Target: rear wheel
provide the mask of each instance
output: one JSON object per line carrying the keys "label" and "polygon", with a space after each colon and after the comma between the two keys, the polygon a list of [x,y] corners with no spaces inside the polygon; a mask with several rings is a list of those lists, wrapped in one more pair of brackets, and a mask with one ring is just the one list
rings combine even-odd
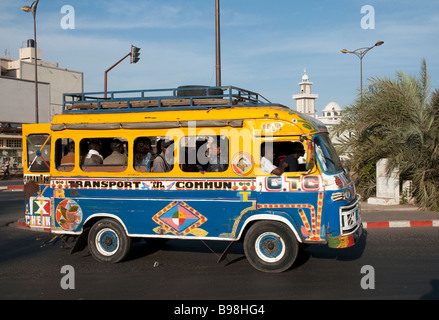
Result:
{"label": "rear wheel", "polygon": [[292,266],[297,257],[299,246],[297,241],[294,235],[288,227],[282,223],[274,221],[260,221],[251,226],[246,235],[244,242],[244,250],[247,258],[251,265],[258,270],[265,272],[283,272]]}
{"label": "rear wheel", "polygon": [[130,251],[132,239],[127,236],[122,226],[116,221],[112,219],[102,219],[93,225],[89,232],[88,241],[89,249],[94,258],[99,261],[104,262],[116,263],[124,259]]}

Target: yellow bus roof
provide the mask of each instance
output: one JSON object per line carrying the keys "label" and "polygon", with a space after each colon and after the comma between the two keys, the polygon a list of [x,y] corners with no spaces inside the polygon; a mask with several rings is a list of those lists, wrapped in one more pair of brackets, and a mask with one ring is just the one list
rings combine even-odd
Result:
{"label": "yellow bus roof", "polygon": [[248,126],[275,134],[310,135],[320,132],[327,132],[327,128],[319,121],[282,105],[273,105],[271,106],[239,106],[235,107],[213,108],[205,110],[175,109],[177,110],[119,113],[93,113],[63,114],[54,116],[51,127],[54,132],[68,129],[80,130],[113,129],[164,129],[193,126],[200,127],[239,127]]}

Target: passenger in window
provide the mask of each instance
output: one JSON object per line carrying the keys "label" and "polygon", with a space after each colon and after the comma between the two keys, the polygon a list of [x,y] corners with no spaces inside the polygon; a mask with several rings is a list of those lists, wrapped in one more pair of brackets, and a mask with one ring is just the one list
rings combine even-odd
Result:
{"label": "passenger in window", "polygon": [[74,142],[70,142],[68,146],[68,153],[64,156],[61,159],[61,160],[60,164],[63,166],[74,166],[75,156],[74,150],[75,146]]}
{"label": "passenger in window", "polygon": [[126,155],[124,153],[124,146],[122,142],[118,139],[113,139],[110,146],[112,151],[112,154],[111,154],[103,160],[103,164],[106,165],[127,165],[128,159]]}
{"label": "passenger in window", "polygon": [[88,148],[88,152],[84,160],[84,165],[99,165],[103,164],[103,158],[100,153],[101,146],[100,145],[99,141],[94,141],[94,140],[89,142]]}
{"label": "passenger in window", "polygon": [[217,137],[213,137],[213,139],[210,139],[208,143],[209,157],[209,161],[208,172],[221,172],[225,171],[228,167],[228,159],[227,148],[222,147],[220,142],[221,140]]}
{"label": "passenger in window", "polygon": [[145,172],[151,172],[151,168],[153,163],[154,158],[153,154],[153,150],[151,146],[151,140],[146,137],[144,138],[140,138],[136,139],[135,148],[134,160],[134,164],[138,171]]}
{"label": "passenger in window", "polygon": [[273,149],[272,145],[268,145],[264,144],[261,148],[261,156],[262,154],[261,162],[261,171],[276,175],[282,175],[285,171],[288,165],[288,163],[284,162],[285,163],[281,163],[280,167],[276,167],[273,163],[272,161],[274,156]]}
{"label": "passenger in window", "polygon": [[167,172],[171,171],[172,167],[168,162],[166,159],[166,152],[169,146],[170,146],[174,143],[173,142],[168,140],[162,140],[160,141],[161,153],[157,155],[153,162],[153,172]]}
{"label": "passenger in window", "polygon": [[184,150],[183,154],[184,158],[182,160],[181,158],[180,166],[181,170],[185,172],[199,172],[203,170],[202,166],[199,164],[196,158],[196,149],[194,148],[188,149],[190,148],[184,148]]}
{"label": "passenger in window", "polygon": [[281,167],[285,165],[286,162],[288,168],[284,170],[287,172],[293,172],[300,171],[299,163],[298,162],[298,158],[304,155],[304,149],[302,144],[298,143],[294,143],[294,146],[292,150],[292,153],[285,157],[280,164]]}

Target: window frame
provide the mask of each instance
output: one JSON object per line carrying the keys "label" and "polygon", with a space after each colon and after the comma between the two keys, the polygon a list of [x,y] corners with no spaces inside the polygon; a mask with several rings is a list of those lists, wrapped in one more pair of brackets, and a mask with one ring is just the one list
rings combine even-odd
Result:
{"label": "window frame", "polygon": [[[264,138],[260,138],[258,142],[258,155],[255,154],[255,157],[259,155],[259,167],[256,175],[267,176],[272,176],[273,174],[261,170],[260,164],[262,157],[262,147],[265,143],[269,142],[273,144],[274,153],[276,149],[274,145],[276,144],[285,143],[285,152],[279,156],[274,158],[272,162],[274,166],[278,167],[285,156],[286,156],[292,153],[286,153],[288,150],[286,146],[290,143],[293,144],[300,143],[304,150],[304,154],[299,157],[298,161],[300,170],[296,171],[286,171],[282,173],[282,177],[284,175],[288,176],[292,175],[303,174],[307,172],[305,162],[306,164],[306,154],[307,150],[305,145],[300,139],[300,137],[294,136],[282,136],[284,137]],[[276,158],[280,157],[283,156],[282,160],[276,161]],[[277,149],[279,150],[279,146]]]}
{"label": "window frame", "polygon": [[[51,173],[51,161],[52,157],[51,153],[52,149],[51,142],[52,144],[52,138],[51,134],[42,132],[44,133],[31,133],[26,136],[26,160],[27,158],[26,165],[27,170],[31,173]],[[41,158],[42,161],[39,164],[43,169],[45,165],[48,168],[43,170],[38,170],[32,169],[32,167],[37,159],[37,158]],[[46,136],[46,138],[42,138],[44,142],[40,142],[43,144],[37,144],[30,138],[38,136]],[[41,156],[44,152],[45,157]],[[35,154],[32,159],[33,154]]]}
{"label": "window frame", "polygon": [[[201,174],[199,175],[207,174],[209,175],[225,173],[230,169],[231,165],[230,142],[230,138],[228,135],[220,134],[208,134],[204,135],[195,134],[191,135],[185,135],[180,137],[178,145],[179,153],[178,159],[179,163],[179,170],[186,174]],[[220,155],[223,154],[224,150],[227,149],[227,156],[220,159],[220,164],[226,164],[225,169],[220,171],[209,171],[209,156],[204,155],[202,160],[207,160],[205,164],[199,160],[200,154],[198,153],[203,152],[204,145],[206,149],[204,152],[207,152],[209,145],[212,142],[208,140],[213,137],[215,137],[216,141],[220,141]],[[195,158],[196,162],[195,164],[196,170],[184,170],[183,165],[195,165],[190,163],[184,163],[181,161],[182,159],[186,160],[186,150],[192,149],[195,148]],[[182,143],[191,143],[188,141],[195,137],[195,146],[183,146]],[[221,163],[225,159],[228,161],[225,163]],[[188,160],[192,160],[192,156],[187,159]],[[226,144],[224,141],[221,140],[226,140]],[[203,138],[205,139],[203,143]],[[181,157],[184,155],[184,158]]]}
{"label": "window frame", "polygon": [[[69,172],[74,171],[77,165],[77,143],[74,139],[70,138],[62,137],[56,137],[56,141],[54,138],[54,157],[53,157],[55,164],[55,170],[58,172]],[[62,159],[69,153],[70,153],[69,149],[70,143],[74,143],[74,158],[73,165],[67,164],[61,164]],[[65,139],[69,141],[66,145],[62,144],[62,140],[64,140]],[[67,152],[68,153],[64,154],[64,148],[67,147]],[[57,144],[61,139],[61,144],[58,148]],[[60,149],[62,154],[60,158],[58,153]],[[64,168],[62,169],[60,171],[60,168]]]}
{"label": "window frame", "polygon": [[[122,136],[123,135],[114,134],[116,135],[98,135],[95,137],[88,137],[91,135],[81,135],[78,146],[79,148],[79,171],[86,173],[125,173],[130,167],[129,161],[129,157],[130,139]],[[119,139],[126,146],[127,150],[126,149],[127,163],[125,164],[116,164],[114,165],[104,164],[104,160],[114,152],[111,149],[111,142],[115,139]],[[102,163],[98,164],[84,164],[86,157],[89,152],[88,145],[93,140],[99,141],[101,151],[99,153],[102,159]],[[102,144],[105,143],[105,153],[102,149]],[[84,150],[84,144],[88,141],[86,150]],[[107,170],[110,168],[115,170]],[[101,139],[105,139],[104,141]]]}

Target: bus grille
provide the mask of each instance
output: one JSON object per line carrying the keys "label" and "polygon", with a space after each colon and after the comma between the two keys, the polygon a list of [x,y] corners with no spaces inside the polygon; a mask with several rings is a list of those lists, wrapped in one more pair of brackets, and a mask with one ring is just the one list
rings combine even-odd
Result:
{"label": "bus grille", "polygon": [[359,203],[360,201],[360,197],[358,194],[354,203],[348,206],[342,207],[340,209],[340,227],[341,235],[347,235],[355,232],[358,227],[361,223],[360,214],[360,207]]}

